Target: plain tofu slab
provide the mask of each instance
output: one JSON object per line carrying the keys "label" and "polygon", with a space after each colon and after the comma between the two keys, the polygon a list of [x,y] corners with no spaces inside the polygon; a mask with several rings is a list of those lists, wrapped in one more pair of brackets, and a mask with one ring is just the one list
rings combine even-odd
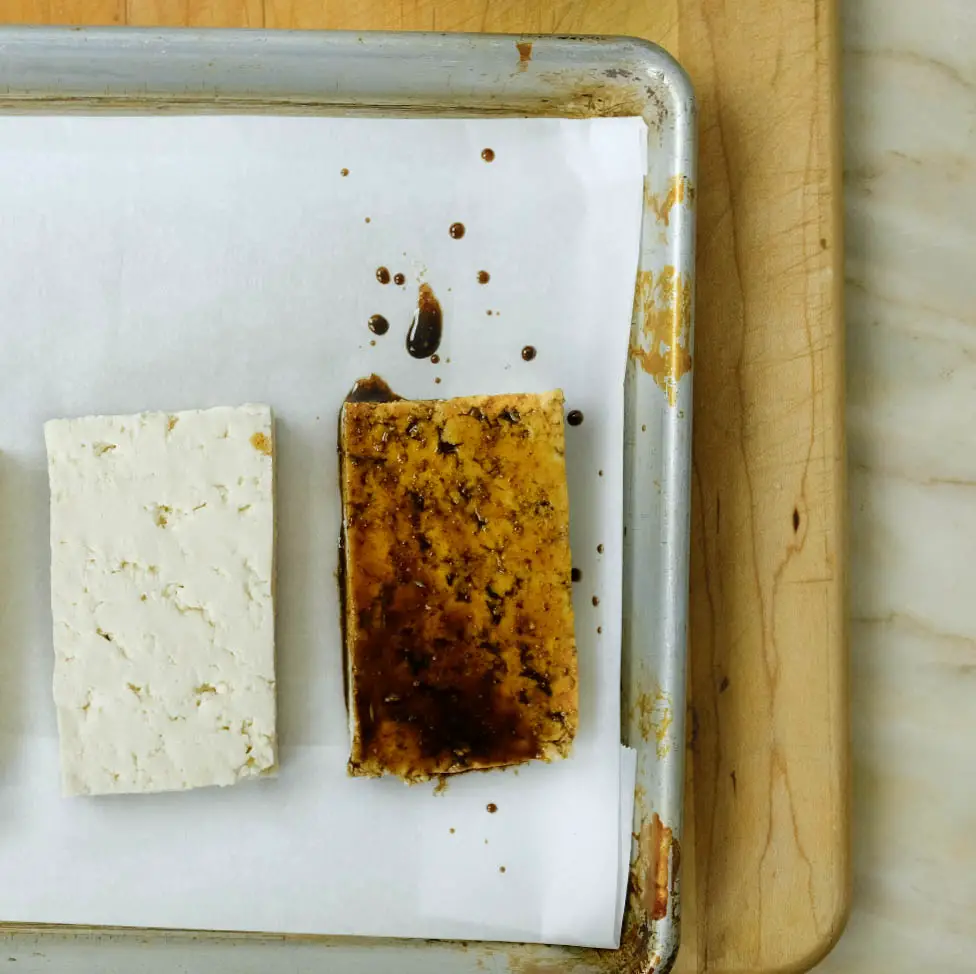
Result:
{"label": "plain tofu slab", "polygon": [[273,771],[276,765],[273,576],[274,565],[273,420],[268,406],[248,405],[242,407],[49,421],[45,426],[51,493],[52,593],[55,661],[54,696],[58,715],[63,793],[67,795],[166,791],[232,783]]}

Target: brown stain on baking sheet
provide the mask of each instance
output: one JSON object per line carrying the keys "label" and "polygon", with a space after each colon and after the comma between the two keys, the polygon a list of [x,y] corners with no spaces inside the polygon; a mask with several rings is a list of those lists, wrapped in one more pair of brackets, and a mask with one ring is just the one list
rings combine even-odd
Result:
{"label": "brown stain on baking sheet", "polygon": [[564,962],[551,962],[526,959],[519,954],[508,954],[508,970],[513,974],[568,974],[572,969],[567,967]]}
{"label": "brown stain on baking sheet", "polygon": [[638,273],[635,295],[634,315],[637,326],[637,338],[631,340],[630,355],[665,393],[671,406],[676,405],[678,385],[682,377],[691,371],[693,362],[690,348],[692,308],[692,282],[690,277],[681,275],[670,264],[657,273],[648,269]]}
{"label": "brown stain on baking sheet", "polygon": [[645,869],[642,890],[642,902],[648,917],[654,920],[662,920],[667,916],[670,891],[669,872],[673,840],[673,833],[671,828],[664,825],[656,811],[651,820],[642,827],[639,843],[639,861],[644,861]]}
{"label": "brown stain on baking sheet", "polygon": [[648,210],[653,213],[657,222],[667,227],[670,223],[671,212],[676,205],[693,205],[695,198],[695,189],[688,178],[682,175],[677,175],[670,178],[663,194],[654,194],[645,184],[645,204]]}
{"label": "brown stain on baking sheet", "polygon": [[670,749],[669,732],[673,722],[673,710],[669,696],[659,687],[655,687],[653,694],[643,690],[637,697],[631,717],[632,724],[636,724],[642,740],[649,743],[653,738],[658,759],[666,757]]}
{"label": "brown stain on baking sheet", "polygon": [[271,456],[273,451],[273,445],[270,437],[261,432],[256,432],[251,436],[250,441],[253,448],[264,455]]}
{"label": "brown stain on baking sheet", "polygon": [[531,62],[533,46],[532,42],[516,42],[516,46],[519,56],[519,61],[517,67],[518,72],[524,72],[527,68],[529,62]]}
{"label": "brown stain on baking sheet", "polygon": [[[633,836],[637,844],[636,855],[628,872],[627,899],[619,950],[604,950],[585,948],[574,951],[570,962],[561,967],[556,963],[555,970],[563,974],[599,971],[603,974],[631,974],[638,971],[648,974],[671,970],[677,948],[676,944],[668,956],[663,956],[658,948],[660,935],[657,924],[666,919],[670,910],[674,916],[678,908],[677,887],[668,880],[676,876],[679,859],[679,842],[674,838],[672,829],[664,824],[656,813],[648,818],[645,807],[646,796],[640,786],[635,790],[635,799],[643,825],[639,833]],[[511,954],[509,964],[513,971],[523,972],[523,968]]]}
{"label": "brown stain on baking sheet", "polygon": [[[551,87],[552,96],[541,101],[527,101],[520,91],[500,91],[496,99],[481,108],[485,116],[560,117],[584,118],[609,116],[618,117],[643,115],[653,129],[660,127],[660,121],[668,115],[667,107],[659,104],[648,117],[648,89],[643,83],[597,82],[581,84],[577,67],[540,73],[540,79]],[[76,96],[7,92],[0,94],[0,110],[59,112],[88,113],[93,112],[141,112],[167,115],[193,113],[210,115],[214,109],[213,93],[204,92],[150,92],[136,94],[94,93]],[[388,102],[378,101],[367,104],[334,93],[326,97],[285,95],[228,97],[220,100],[221,112],[229,114],[264,114],[269,111],[288,116],[321,116],[325,105],[332,114],[372,112],[379,114],[390,111]],[[460,100],[429,95],[411,103],[412,112],[470,118],[471,108]]]}

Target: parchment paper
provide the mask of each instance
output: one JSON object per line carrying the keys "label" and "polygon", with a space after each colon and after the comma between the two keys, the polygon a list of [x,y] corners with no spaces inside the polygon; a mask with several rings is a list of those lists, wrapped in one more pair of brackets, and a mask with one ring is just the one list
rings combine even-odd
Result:
{"label": "parchment paper", "polygon": [[[633,756],[621,751],[619,736],[623,378],[638,251],[646,130],[639,119],[438,121],[287,118],[7,118],[0,119],[0,755],[0,920],[13,921],[530,941],[613,946],[619,935],[633,793]],[[454,778],[445,790],[346,778],[347,736],[334,573],[339,522],[336,452],[337,410],[354,379],[378,372],[402,395],[419,398],[560,388],[585,422],[566,431],[574,561],[584,575],[574,591],[581,680],[580,730],[573,758],[565,762]],[[46,476],[41,423],[51,417],[240,404],[266,401],[276,410],[278,443],[278,658],[280,773],[277,779],[188,793],[67,800],[59,796],[50,632]],[[440,364],[409,358],[403,344],[421,280],[431,285],[444,310]],[[372,314],[383,314],[392,327],[381,337],[366,329]],[[404,286],[378,283],[380,266],[407,276]],[[454,222],[465,224],[461,240],[448,233]]]}

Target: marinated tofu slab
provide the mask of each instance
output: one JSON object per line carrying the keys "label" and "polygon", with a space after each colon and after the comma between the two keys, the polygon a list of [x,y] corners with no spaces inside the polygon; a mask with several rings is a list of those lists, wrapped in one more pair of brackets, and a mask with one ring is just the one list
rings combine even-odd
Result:
{"label": "marinated tofu slab", "polygon": [[55,420],[45,424],[51,492],[52,591],[55,701],[57,706],[63,790],[66,795],[165,791],[231,783],[274,771],[276,760],[273,577],[274,543],[272,414],[268,406],[250,405],[238,408]]}
{"label": "marinated tofu slab", "polygon": [[435,401],[349,402],[343,408],[340,425],[341,479],[344,528],[344,613],[351,740],[350,775],[396,775],[408,781],[424,781],[434,776],[564,757],[570,752],[578,721],[578,678],[571,595],[571,565],[562,392],[506,395]]}

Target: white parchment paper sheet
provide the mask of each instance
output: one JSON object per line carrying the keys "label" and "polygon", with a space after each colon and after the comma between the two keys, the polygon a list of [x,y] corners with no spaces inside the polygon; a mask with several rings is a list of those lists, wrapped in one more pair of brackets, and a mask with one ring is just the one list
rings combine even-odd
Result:
{"label": "white parchment paper sheet", "polygon": [[[629,823],[634,772],[619,747],[619,685],[623,378],[638,251],[646,133],[642,120],[374,120],[287,118],[7,118],[0,119],[0,750],[0,919],[20,921],[540,941],[609,946],[618,938],[622,823]],[[580,731],[574,757],[564,763],[454,778],[444,795],[390,781],[346,778],[347,735],[334,573],[339,519],[336,452],[337,411],[353,380],[377,371],[402,395],[418,398],[561,388],[586,420],[566,432],[574,560],[584,576],[574,590],[581,677]],[[60,797],[51,673],[46,476],[41,423],[51,417],[238,404],[265,401],[276,410],[278,443],[278,670],[281,770],[278,779],[181,794],[64,800]],[[430,284],[444,309],[440,364],[409,358],[403,344],[421,280]],[[365,324],[377,312],[390,320],[390,333],[376,338]],[[379,266],[407,275],[403,287],[377,282]],[[456,221],[467,228],[462,240],[447,231]]]}

